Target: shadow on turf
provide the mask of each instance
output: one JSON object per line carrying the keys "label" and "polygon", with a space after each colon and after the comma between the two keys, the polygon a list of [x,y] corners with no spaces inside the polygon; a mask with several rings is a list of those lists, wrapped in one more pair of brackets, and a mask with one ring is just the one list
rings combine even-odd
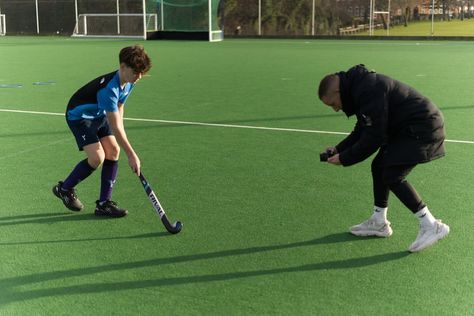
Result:
{"label": "shadow on turf", "polygon": [[79,214],[70,212],[72,213],[47,213],[35,214],[4,217],[0,218],[0,226],[8,226],[24,224],[51,224],[59,222],[72,221],[102,220],[113,220],[109,217],[103,217],[95,216],[94,213],[81,213]]}
{"label": "shadow on turf", "polygon": [[0,304],[5,304],[21,300],[35,299],[45,297],[64,295],[85,294],[146,288],[187,284],[212,282],[255,277],[285,273],[290,273],[357,268],[375,265],[408,257],[409,252],[405,251],[395,252],[365,257],[322,262],[291,267],[226,273],[155,279],[136,281],[129,281],[106,283],[101,282],[25,291],[15,291],[15,287],[38,283],[96,274],[131,269],[143,268],[176,263],[258,253],[277,250],[322,244],[328,244],[368,239],[355,237],[346,233],[338,233],[311,240],[281,245],[275,245],[228,250],[192,255],[187,255],[124,263],[112,263],[100,266],[49,272],[2,279],[0,283],[0,288],[4,289],[4,294],[0,298]]}
{"label": "shadow on turf", "polygon": [[[52,224],[57,222],[72,221],[97,220],[113,220],[109,217],[98,217],[93,214],[89,213],[76,214],[72,213],[43,213],[39,214],[30,214],[13,216],[3,217],[0,218],[0,226],[24,224]],[[36,244],[59,243],[77,242],[124,239],[133,239],[150,238],[168,236],[170,233],[162,232],[151,233],[128,236],[94,238],[78,239],[60,240],[38,241],[5,242],[0,242],[0,246],[5,245],[21,245]]]}
{"label": "shadow on turf", "polygon": [[154,232],[150,233],[135,235],[124,236],[108,237],[96,238],[74,239],[55,240],[37,241],[29,241],[7,242],[0,242],[0,246],[17,245],[22,245],[43,244],[66,243],[80,242],[95,241],[120,240],[140,239],[147,238],[151,238],[169,236],[170,234],[166,232]]}

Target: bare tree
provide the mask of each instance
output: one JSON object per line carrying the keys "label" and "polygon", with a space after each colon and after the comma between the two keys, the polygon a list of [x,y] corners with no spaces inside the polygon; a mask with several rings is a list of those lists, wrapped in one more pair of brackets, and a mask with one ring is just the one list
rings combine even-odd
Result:
{"label": "bare tree", "polygon": [[391,2],[392,12],[400,12],[401,14],[401,18],[403,22],[404,26],[408,26],[408,22],[412,20],[414,17],[416,11],[415,9],[416,7],[418,11],[419,10],[421,5],[422,5],[422,1],[420,0],[392,0]]}

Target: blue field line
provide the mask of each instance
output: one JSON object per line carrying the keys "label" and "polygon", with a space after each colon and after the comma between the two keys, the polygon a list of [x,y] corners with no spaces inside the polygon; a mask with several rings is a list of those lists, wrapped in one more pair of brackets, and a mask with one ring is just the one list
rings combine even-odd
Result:
{"label": "blue field line", "polygon": [[[163,120],[157,119],[135,118],[124,118],[124,120],[131,121],[148,122],[152,122],[170,124],[192,125],[197,126],[205,126],[227,128],[231,128],[252,129],[256,130],[279,131],[285,132],[308,133],[322,134],[343,135],[348,135],[348,132],[325,131],[317,130],[297,129],[289,128],[267,127],[257,126],[241,125],[225,124],[213,123],[199,122],[185,121]],[[57,116],[63,116],[64,118],[64,113],[19,110],[9,109],[1,109],[0,107],[0,112],[4,112],[26,114],[44,115]],[[474,144],[474,141],[464,140],[454,140],[446,139],[445,142],[455,143],[470,144]]]}

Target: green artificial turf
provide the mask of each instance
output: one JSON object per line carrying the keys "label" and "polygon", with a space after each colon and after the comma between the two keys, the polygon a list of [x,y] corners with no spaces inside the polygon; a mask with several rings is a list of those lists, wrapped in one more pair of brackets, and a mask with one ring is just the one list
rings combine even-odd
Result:
{"label": "green artificial turf", "polygon": [[[22,88],[0,88],[0,193],[0,315],[439,315],[468,315],[474,308],[474,288],[472,280],[473,236],[472,189],[474,144],[472,75],[474,66],[469,62],[474,43],[458,42],[251,40],[229,40],[219,43],[164,41],[144,42],[154,64],[150,74],[139,82],[126,104],[125,117],[144,120],[125,120],[127,134],[142,162],[142,169],[172,220],[180,219],[185,226],[178,236],[166,233],[136,177],[129,169],[123,154],[113,198],[131,213],[122,219],[97,219],[92,212],[98,194],[101,172],[97,172],[78,186],[78,195],[87,207],[80,213],[71,213],[51,193],[52,186],[67,175],[84,154],[79,153],[62,115],[70,95],[89,80],[116,69],[118,49],[135,42],[128,41],[33,37],[0,37],[0,85],[21,84]],[[389,217],[395,233],[388,239],[354,237],[347,233],[348,228],[370,216],[372,205],[370,160],[350,168],[336,167],[318,162],[318,153],[341,140],[344,135],[304,132],[311,131],[350,132],[355,121],[322,105],[316,98],[316,85],[325,74],[343,70],[359,63],[406,82],[431,98],[444,111],[447,133],[447,157],[419,167],[409,177],[435,215],[451,225],[451,234],[436,246],[414,255],[406,251],[418,232],[418,221],[392,196]],[[287,129],[291,130],[239,128],[235,125]],[[210,123],[219,125],[189,125],[182,122]],[[6,112],[2,110],[30,111],[43,113]],[[36,82],[55,82],[49,85],[32,85]]]}

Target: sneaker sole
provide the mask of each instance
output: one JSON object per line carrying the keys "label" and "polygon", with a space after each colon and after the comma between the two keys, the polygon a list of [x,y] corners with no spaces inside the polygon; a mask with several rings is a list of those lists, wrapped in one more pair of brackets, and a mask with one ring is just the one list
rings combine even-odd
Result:
{"label": "sneaker sole", "polygon": [[384,238],[389,237],[391,236],[393,232],[391,231],[387,232],[369,231],[352,231],[351,229],[350,233],[356,236],[369,236],[386,237]]}
{"label": "sneaker sole", "polygon": [[62,199],[58,191],[58,187],[56,186],[54,186],[52,190],[53,194],[63,202],[63,203],[66,207],[67,208],[72,211],[77,212],[81,211],[84,208],[76,208],[68,206]]}
{"label": "sneaker sole", "polygon": [[430,240],[422,245],[408,250],[411,252],[418,252],[427,248],[433,245],[438,241],[444,238],[449,234],[450,230],[449,226],[445,224],[443,224],[443,228],[440,232],[440,233],[435,236],[437,237]]}

